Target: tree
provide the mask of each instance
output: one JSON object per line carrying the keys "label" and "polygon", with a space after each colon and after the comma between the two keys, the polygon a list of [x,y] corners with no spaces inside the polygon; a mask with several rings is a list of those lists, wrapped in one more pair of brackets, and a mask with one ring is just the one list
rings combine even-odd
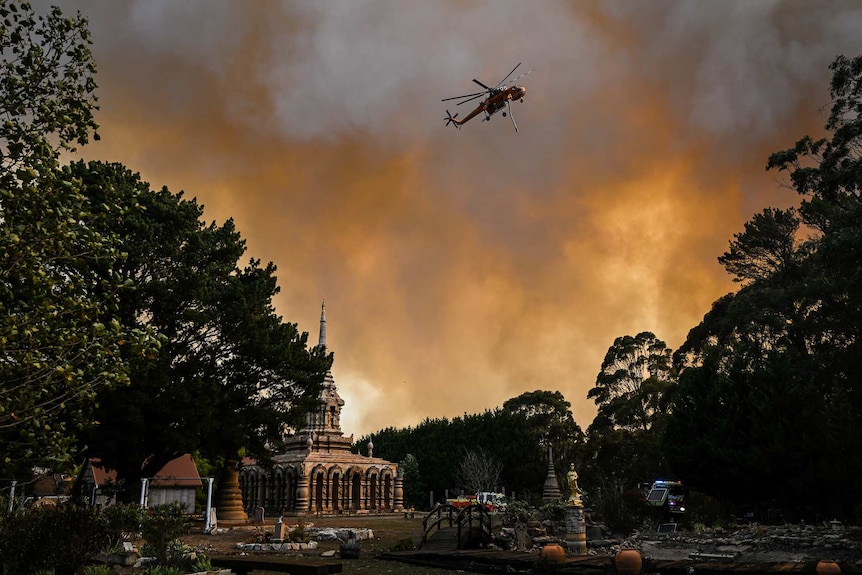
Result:
{"label": "tree", "polygon": [[[294,424],[317,404],[320,385],[332,359],[323,349],[307,347],[307,335],[276,314],[271,300],[278,291],[275,266],[252,259],[242,268],[238,263],[245,253],[245,244],[230,219],[221,226],[202,222],[203,207],[164,188],[157,193],[122,165],[78,162],[66,168],[70,176],[80,180],[91,207],[103,210],[93,225],[120,238],[120,248],[129,255],[114,269],[98,268],[97,274],[113,273],[136,287],[133,292],[121,295],[118,302],[121,323],[137,328],[157,330],[165,342],[154,359],[130,358],[131,386],[101,394],[97,416],[101,424],[98,431],[84,438],[89,451],[133,485],[139,477],[151,476],[171,459],[193,450],[209,460],[236,457],[241,449],[265,464],[271,452],[268,446],[278,446],[286,424]],[[116,214],[104,195],[110,192],[141,209],[124,216]]]}
{"label": "tree", "polygon": [[587,397],[593,399],[597,405],[599,417],[605,418],[614,425],[630,430],[648,431],[663,414],[663,397],[671,379],[671,353],[666,344],[650,332],[642,332],[634,336],[617,337],[604,358],[595,386],[588,393]]}
{"label": "tree", "polygon": [[653,480],[667,472],[666,460],[660,448],[659,436],[667,410],[667,395],[674,382],[671,366],[671,353],[664,342],[650,332],[642,332],[634,336],[623,336],[616,338],[608,350],[598,373],[595,386],[589,390],[587,397],[593,399],[598,407],[597,415],[587,430],[586,455],[582,476],[588,502],[603,516],[615,525],[628,527],[632,516],[631,495],[640,483]]}
{"label": "tree", "polygon": [[41,171],[54,169],[58,150],[73,151],[77,145],[87,144],[91,133],[98,140],[93,112],[97,109],[95,92],[95,65],[89,48],[91,41],[86,19],[79,14],[69,18],[53,6],[47,16],[36,14],[28,2],[9,0],[0,5],[0,16],[5,24],[0,29],[0,113],[0,170],[6,177],[13,176],[18,169]]}
{"label": "tree", "polygon": [[584,438],[584,433],[574,420],[571,410],[571,405],[559,391],[536,390],[532,392],[526,392],[503,403],[503,410],[525,417],[525,422],[535,440],[534,448],[540,453],[539,459],[545,461],[543,472],[547,469],[546,445],[551,445],[554,462],[554,467],[561,479],[571,463],[579,465],[582,457]]}
{"label": "tree", "polygon": [[426,493],[422,488],[419,464],[415,456],[409,453],[399,462],[403,473],[403,494],[405,507],[422,507],[427,497]]}
{"label": "tree", "polygon": [[734,277],[734,281],[748,284],[752,282],[766,280],[788,270],[792,266],[797,247],[795,238],[799,227],[800,221],[794,209],[782,210],[767,207],[762,213],[755,215],[751,221],[745,224],[745,233],[734,234],[735,240],[731,242],[730,250],[717,259]]}
{"label": "tree", "polygon": [[475,449],[466,449],[458,467],[458,482],[470,493],[476,493],[486,491],[496,491],[500,483],[500,476],[503,465],[487,453],[480,446]]}
{"label": "tree", "polygon": [[[792,186],[803,198],[797,211],[767,210],[753,219],[720,260],[744,284],[741,289],[718,300],[676,353],[673,361],[680,372],[679,386],[673,391],[664,442],[675,468],[703,491],[725,497],[725,502],[750,504],[767,501],[790,512],[801,512],[802,502],[812,510],[846,517],[860,501],[862,463],[856,455],[862,447],[862,388],[858,385],[862,372],[862,192],[862,118],[862,57],[850,59],[841,56],[832,63],[832,108],[826,127],[829,137],[815,140],[806,135],[792,148],[771,154],[766,168],[789,172]],[[804,241],[796,242],[798,224],[810,234]],[[821,488],[827,476],[829,489]]]}
{"label": "tree", "polygon": [[[95,266],[111,271],[123,258],[112,234],[99,232],[91,227],[92,213],[78,181],[57,169],[58,152],[85,144],[97,125],[93,120],[95,81],[86,22],[81,16],[66,18],[56,7],[46,16],[36,15],[28,3],[4,2],[0,7],[0,51],[0,271],[0,447],[0,463],[5,475],[27,473],[33,464],[59,468],[69,464],[74,433],[91,422],[90,411],[98,392],[128,383],[126,359],[152,353],[156,342],[146,331],[131,329],[119,321],[115,300],[131,287],[113,272],[104,274],[95,290],[90,272]],[[108,191],[106,201],[115,200]]]}

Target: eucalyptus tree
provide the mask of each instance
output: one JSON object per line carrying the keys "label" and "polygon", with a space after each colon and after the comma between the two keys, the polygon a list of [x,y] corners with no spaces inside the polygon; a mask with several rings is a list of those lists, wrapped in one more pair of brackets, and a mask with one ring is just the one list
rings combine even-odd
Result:
{"label": "eucalyptus tree", "polygon": [[[766,168],[788,172],[791,186],[803,198],[797,210],[768,209],[754,217],[719,260],[743,288],[718,300],[676,353],[674,361],[680,371],[680,384],[674,392],[665,438],[666,450],[674,465],[696,485],[731,502],[764,501],[795,511],[803,501],[808,508],[844,516],[860,501],[862,465],[856,455],[862,447],[862,335],[862,158],[862,56],[851,59],[841,56],[832,63],[832,108],[825,126],[828,136],[817,140],[805,135],[791,148],[771,154]],[[823,489],[824,478],[828,478],[829,489]]]}

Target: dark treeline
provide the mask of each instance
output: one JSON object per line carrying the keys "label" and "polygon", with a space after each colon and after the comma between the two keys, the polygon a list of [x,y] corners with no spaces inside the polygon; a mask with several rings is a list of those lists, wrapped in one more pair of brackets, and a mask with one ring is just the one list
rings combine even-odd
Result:
{"label": "dark treeline", "polygon": [[406,503],[423,509],[429,505],[431,491],[435,501],[443,501],[448,490],[450,497],[470,492],[470,485],[464,481],[460,466],[469,453],[480,455],[499,465],[500,473],[494,487],[516,495],[520,499],[538,502],[547,472],[547,447],[550,443],[558,472],[575,457],[583,434],[573,419],[569,404],[559,392],[536,391],[508,400],[502,408],[451,419],[426,419],[417,426],[400,429],[390,427],[360,439],[353,445],[358,452],[366,453],[369,440],[373,441],[375,455],[400,463],[411,455],[418,464],[415,470],[406,465]]}

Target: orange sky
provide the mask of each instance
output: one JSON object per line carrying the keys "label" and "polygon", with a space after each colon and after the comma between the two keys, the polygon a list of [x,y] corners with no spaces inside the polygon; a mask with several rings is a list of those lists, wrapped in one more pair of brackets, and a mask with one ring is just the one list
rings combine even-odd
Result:
{"label": "orange sky", "polygon": [[[321,300],[327,300],[328,343],[336,358],[333,372],[345,405],[342,429],[356,435],[495,407],[527,390],[560,390],[572,404],[576,421],[586,429],[596,410],[586,398],[613,338],[650,330],[675,349],[718,297],[735,288],[716,260],[747,219],[767,206],[788,206],[798,201],[765,166],[768,153],[788,147],[804,134],[819,135],[828,101],[829,64],[837,54],[856,55],[862,43],[862,5],[855,1],[575,2],[485,0],[159,1],[60,0],[63,10],[81,9],[90,20],[99,75],[101,142],[82,149],[83,158],[122,162],[149,182],[199,199],[209,220],[235,219],[252,256],[277,263],[281,292],[276,301],[279,313],[316,339]],[[440,99],[476,91],[475,77],[492,86],[520,61],[528,98],[513,106],[520,133],[498,114],[489,124],[475,118],[459,132],[443,125],[445,110],[468,112]]]}

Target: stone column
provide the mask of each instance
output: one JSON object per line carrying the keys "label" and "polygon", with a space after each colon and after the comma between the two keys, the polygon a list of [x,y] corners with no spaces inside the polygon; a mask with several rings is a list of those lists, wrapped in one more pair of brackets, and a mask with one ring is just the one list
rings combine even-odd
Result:
{"label": "stone column", "polygon": [[215,506],[217,510],[217,517],[220,522],[231,521],[247,521],[247,516],[243,508],[242,494],[239,487],[238,474],[235,461],[227,460],[222,471],[219,487],[215,500]]}
{"label": "stone column", "polygon": [[309,479],[303,472],[297,479],[296,504],[296,511],[300,514],[304,514],[308,513],[309,499]]}
{"label": "stone column", "polygon": [[395,512],[399,513],[403,511],[403,473],[399,466],[394,482],[394,506]]}

